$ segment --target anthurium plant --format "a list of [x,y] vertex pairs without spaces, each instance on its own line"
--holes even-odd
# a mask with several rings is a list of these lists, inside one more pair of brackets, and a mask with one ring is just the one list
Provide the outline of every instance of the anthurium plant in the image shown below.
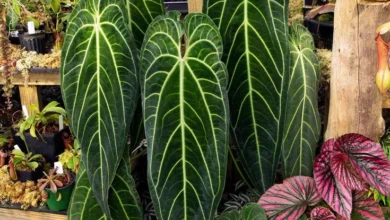
[[[313,40],[302,25],[295,24],[288,28],[287,17],[288,0],[260,0],[256,2],[229,0],[224,1],[212,0],[204,1],[204,14],[190,14],[184,19],[176,12],[164,14],[162,0],[81,0],[70,16],[61,59],[61,87],[72,130],[79,141],[82,153],[75,191],[70,210],[70,219],[117,219],[119,215],[141,220],[142,216],[138,195],[134,189],[135,185],[129,172],[129,150],[126,139],[141,92],[142,113],[147,143],[148,171],[147,175],[150,192],[158,219],[213,219],[224,189],[229,139],[234,140],[238,156],[250,182],[260,193],[264,193],[274,182],[279,163],[282,157],[283,177],[312,174],[315,148],[319,137],[320,127],[317,100],[319,74],[318,61],[314,51]],[[82,210],[93,209],[89,214]]]
[[61,114],[63,117],[64,125],[68,124],[66,117],[66,113],[64,109],[58,106],[60,104],[55,101],[51,101],[41,112],[36,105],[30,105],[30,109],[37,112],[31,115],[26,119],[22,119],[13,127],[19,129],[18,133],[23,140],[25,140],[24,132],[28,131],[32,137],[36,138],[40,137],[42,140],[42,134],[53,134],[59,131],[59,118]]
[[390,163],[380,145],[361,135],[357,134],[348,134],[342,136],[335,140],[333,139],[326,141],[321,148],[321,153],[316,157],[314,165],[314,178],[302,176],[298,176],[287,179],[281,184],[274,185],[260,198],[259,203],[265,210],[270,219],[285,219],[287,215],[291,219],[297,219],[305,213],[309,208],[320,204],[331,208],[333,212],[324,207],[311,210],[312,219],[322,219],[327,216],[331,219],[336,219],[334,213],[341,216],[346,219],[384,219],[381,207],[369,193],[371,187],[377,190],[384,195],[389,196],[390,192],[389,186],[390,182]]

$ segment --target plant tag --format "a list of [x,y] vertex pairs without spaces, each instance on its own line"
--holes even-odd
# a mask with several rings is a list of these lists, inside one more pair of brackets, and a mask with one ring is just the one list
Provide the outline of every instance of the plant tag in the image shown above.
[[28,23],[28,33],[31,34],[35,34],[35,27],[34,22],[30,21]]
[[14,149],[19,150],[21,151],[20,147],[18,145],[14,145]]
[[59,174],[63,174],[63,168],[62,163],[58,161],[59,162],[55,162],[54,165],[55,170],[56,168],[56,173]]
[[19,35],[19,31],[11,31],[10,33],[11,37],[18,37]]
[[29,116],[27,108],[24,104],[22,107],[23,116],[24,114],[25,118],[28,118]]
[[64,126],[63,117],[61,114],[59,117],[59,129],[60,131],[63,130]]

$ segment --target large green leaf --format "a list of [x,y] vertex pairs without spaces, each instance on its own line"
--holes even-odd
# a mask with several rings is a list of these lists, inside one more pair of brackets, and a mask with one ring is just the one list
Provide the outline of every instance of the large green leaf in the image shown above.
[[[228,137],[228,104],[226,91],[227,79],[227,73],[224,64],[220,61],[222,54],[222,40],[217,28],[210,18],[202,14],[188,14],[183,24],[179,20],[181,15],[177,12],[171,12],[164,16],[160,16],[155,19],[148,29],[141,53],[141,72],[140,76],[146,134],[148,145],[148,182],[158,218],[162,220],[167,219],[212,219],[214,215],[224,187],[226,172]],[[182,38],[186,40],[186,52],[182,51]]]
[[280,156],[284,123],[285,107],[284,101],[286,94],[285,85],[288,81],[289,72],[288,67],[289,54],[288,37],[287,12],[288,0],[204,0],[204,11],[215,21],[221,32],[224,42],[225,53],[224,58],[230,77],[230,82],[228,87],[231,117],[232,134],[241,157],[240,159],[253,185],[262,193],[273,185]]
[[283,156],[283,177],[286,178],[294,176],[313,176],[313,166],[315,151],[319,137],[321,121],[320,121],[317,101],[318,95],[318,87],[320,74],[317,56],[314,51],[314,45],[312,36],[304,26],[295,22],[290,28],[290,60],[291,78],[288,85],[287,92],[287,106],[285,130],[282,148]]
[[163,0],[126,0],[127,8],[127,15],[129,18],[130,24],[129,26],[134,36],[137,45],[140,49],[144,39],[145,33],[149,25],[153,20],[156,17],[164,14],[164,7]]
[[61,68],[61,87],[68,116],[73,130],[80,144],[82,152],[82,159],[85,163],[87,173],[94,195],[106,215],[110,215],[108,203],[108,194],[109,188],[114,178],[121,158],[126,147],[126,135],[128,134],[138,96],[138,86],[136,73],[138,68],[138,58],[136,50],[136,45],[127,25],[128,21],[122,10],[125,6],[123,0],[81,0],[73,11],[69,22],[62,55]]
[[263,208],[261,208],[259,204],[253,203],[249,203],[243,207],[241,211],[235,210],[230,211],[222,213],[222,214],[215,219],[219,220],[267,220],[267,217],[265,212]]
[[[135,184],[130,174],[129,161],[124,159],[123,159],[115,176],[112,186],[110,187],[108,200],[110,207],[111,215],[112,219],[119,220],[142,219],[142,212],[138,195],[135,189]],[[68,220],[88,220],[109,219],[103,212],[96,200],[89,183],[86,170],[83,162],[81,162],[78,175],[77,174],[76,184],[70,204],[68,212]]]

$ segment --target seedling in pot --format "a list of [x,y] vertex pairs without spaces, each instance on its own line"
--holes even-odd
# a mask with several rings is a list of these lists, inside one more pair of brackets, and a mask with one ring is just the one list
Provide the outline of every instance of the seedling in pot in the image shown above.
[[62,188],[72,183],[73,179],[72,175],[68,172],[65,172],[62,174],[55,173],[57,169],[50,169],[49,174],[48,174],[45,172],[43,172],[46,178],[39,179],[38,182],[42,184],[40,187],[40,191],[44,191],[45,188],[49,189],[53,194],[57,193],[57,189],[60,188]]
[[42,111],[39,111],[38,107],[35,105],[30,106],[30,109],[37,112],[37,113],[30,115],[27,119],[23,119],[19,121],[19,122],[15,127],[20,129],[18,133],[24,142],[25,140],[24,132],[29,131],[32,137],[37,138],[39,137],[44,141],[41,134],[53,134],[59,131],[58,121],[61,114],[64,118],[64,124],[66,125],[68,124],[65,116],[66,114],[64,109],[58,106],[59,103],[55,101],[51,101]]
[[26,154],[20,150],[16,149],[15,148],[12,152],[12,162],[15,167],[16,170],[19,171],[35,171],[40,165],[39,161],[40,162],[43,162],[44,160],[43,156],[39,154],[32,155],[32,153],[30,152]]

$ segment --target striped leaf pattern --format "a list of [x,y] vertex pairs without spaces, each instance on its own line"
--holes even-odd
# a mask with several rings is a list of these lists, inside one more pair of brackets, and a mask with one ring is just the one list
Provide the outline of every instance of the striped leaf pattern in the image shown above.
[[332,211],[331,211],[327,208],[323,207],[319,206],[321,207],[316,207],[312,210],[310,214],[311,218],[309,219],[314,220],[336,220],[336,216],[334,215]]
[[267,189],[273,185],[281,152],[282,135],[284,126],[284,113],[285,109],[284,102],[286,92],[284,88],[289,76],[288,61],[289,57],[287,12],[288,0],[204,0],[204,12],[212,18],[219,28],[223,38],[225,51],[223,60],[226,64],[229,72],[230,80],[228,87],[231,116],[231,124],[233,132],[233,136],[240,154],[242,163],[252,183],[260,193],[264,193]]
[[308,206],[313,206],[319,203],[322,199],[319,193],[316,188],[314,179],[310,177],[302,176],[296,176],[287,179],[283,181],[283,184],[277,184],[273,186],[263,194],[258,202],[262,208],[264,208],[270,220],[271,219],[281,220],[288,219],[299,219],[306,210]]
[[320,74],[318,60],[314,50],[315,49],[312,36],[308,30],[302,25],[298,23],[293,23],[290,27],[289,37],[290,47],[290,78],[287,89],[286,114],[282,148],[283,162],[283,177],[286,178],[299,175],[307,176],[311,176],[313,172],[313,164],[315,155],[315,151],[320,134],[320,130],[321,122],[319,117],[318,104],[318,89]]
[[[148,144],[148,182],[158,219],[192,219],[212,219],[214,215],[224,187],[226,172],[228,137],[228,121],[229,115],[226,89],[227,73],[224,64],[220,61],[222,54],[222,40],[217,28],[210,18],[202,14],[188,14],[183,24],[179,20],[180,16],[179,12],[171,12],[164,16],[158,16],[148,28],[141,54],[141,72],[140,77],[146,135]],[[182,51],[182,39],[186,40],[186,52]]]
[[367,192],[367,191],[356,192],[356,190],[353,194],[353,208],[352,215],[351,219],[370,220],[381,220],[385,219],[384,214],[382,210],[382,208],[379,204],[373,197],[373,195],[369,196]]
[[[130,173],[130,166],[128,158],[122,160],[120,166],[121,167],[116,174],[113,183],[110,188],[108,200],[110,207],[111,215],[112,219],[135,220],[142,220],[142,212],[137,192],[135,190],[135,184]],[[83,162],[81,162],[79,172],[77,175],[76,185],[68,212],[68,220],[92,220],[109,219],[103,212],[98,203],[94,195],[90,186],[86,170]]]
[[129,27],[134,37],[138,48],[141,48],[146,31],[149,25],[153,20],[156,17],[164,14],[164,7],[163,0],[126,0],[126,4],[127,8],[126,12],[130,22]]
[[[334,145],[334,151],[338,153],[339,156],[345,157],[350,167],[347,171],[351,170],[361,179],[376,189],[382,194],[386,196],[390,196],[390,163],[380,144],[375,142],[368,138],[359,134],[346,134],[337,139]],[[347,179],[343,177],[344,173],[337,172],[337,164],[334,163],[337,158],[332,158],[332,170],[338,180],[348,186],[353,185],[348,183],[349,181],[353,181],[356,179]]]
[[[317,189],[318,189],[321,196],[330,207],[339,214],[348,219],[350,219],[350,215],[352,211],[352,190],[346,187],[338,181],[332,172],[330,163],[332,158],[333,151],[329,150],[322,150],[322,151],[316,158],[314,164],[314,177]],[[324,143],[326,149],[332,148],[329,145],[332,141]]]
[[80,144],[82,152],[82,159],[85,163],[87,175],[95,197],[106,215],[110,216],[108,201],[109,189],[114,178],[119,164],[126,147],[126,139],[138,97],[137,68],[138,60],[136,50],[136,45],[128,28],[128,22],[122,11],[125,7],[123,0],[81,0],[73,11],[69,22],[62,54],[61,65],[61,86],[66,109],[71,122],[71,126]]

